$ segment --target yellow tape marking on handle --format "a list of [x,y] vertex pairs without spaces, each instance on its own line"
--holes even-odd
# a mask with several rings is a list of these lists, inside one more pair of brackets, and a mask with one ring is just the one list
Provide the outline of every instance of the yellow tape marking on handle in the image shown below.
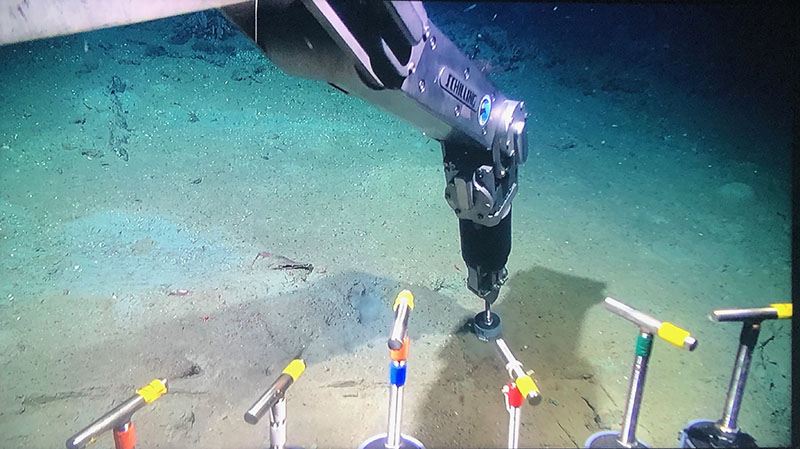
[[143,387],[136,391],[145,401],[146,403],[150,403],[155,400],[162,396],[167,392],[167,388],[165,384],[159,379],[154,379],[154,380],[144,387]]
[[689,332],[680,328],[669,322],[662,322],[662,324],[658,330],[658,336],[666,341],[679,347],[683,347],[686,337],[690,336]]
[[393,310],[396,310],[399,305],[402,299],[406,299],[409,308],[412,309],[414,308],[414,297],[412,293],[408,290],[403,290],[398,294],[392,307]]
[[792,303],[778,303],[774,304],[770,304],[770,307],[776,308],[778,315],[778,319],[792,318],[792,313],[793,307]]
[[306,369],[306,365],[302,359],[295,359],[287,365],[282,372],[282,373],[290,375],[295,382],[298,379]]
[[522,395],[527,398],[529,393],[532,391],[539,393],[539,389],[530,375],[526,375],[520,377],[515,380],[516,385]]

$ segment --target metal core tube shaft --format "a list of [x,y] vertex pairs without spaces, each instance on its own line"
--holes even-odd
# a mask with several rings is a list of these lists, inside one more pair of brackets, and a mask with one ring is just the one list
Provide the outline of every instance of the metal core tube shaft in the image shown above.
[[390,392],[390,400],[388,422],[386,443],[385,444],[386,448],[391,449],[395,449],[400,447],[401,439],[401,431],[400,433],[402,417],[403,395],[403,386],[391,385]]
[[285,397],[281,397],[270,409],[270,449],[284,449],[287,440],[286,429],[286,402]]
[[642,398],[647,370],[650,350],[653,336],[648,333],[641,333],[638,340],[637,351],[631,376],[629,393],[626,404],[626,409],[623,418],[622,429],[620,433],[620,443],[629,447],[636,444],[637,440],[635,434]]
[[740,345],[738,350],[733,372],[729,386],[728,392],[722,417],[719,423],[720,430],[726,433],[731,434],[738,432],[737,421],[738,414],[740,409],[751,360],[752,353],[760,331],[760,322],[756,323],[752,322],[744,322],[740,337]]
[[508,438],[508,449],[517,449],[519,445],[519,434],[521,413],[519,407],[509,407],[509,413]]

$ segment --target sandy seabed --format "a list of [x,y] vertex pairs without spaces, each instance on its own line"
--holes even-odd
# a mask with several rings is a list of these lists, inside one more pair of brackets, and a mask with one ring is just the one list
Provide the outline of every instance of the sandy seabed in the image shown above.
[[[148,39],[158,42],[159,25],[141,25],[0,48],[11,63],[0,69],[0,300],[0,365],[4,374],[0,400],[0,447],[61,447],[67,438],[155,377],[167,376],[171,392],[135,416],[141,448],[263,448],[269,426],[245,424],[241,415],[301,348],[309,369],[288,394],[288,442],[302,447],[352,447],[386,429],[386,341],[394,296],[407,287],[418,299],[410,320],[411,348],[403,430],[430,447],[504,447],[507,416],[500,390],[508,379],[492,347],[463,332],[463,323],[483,306],[465,287],[456,220],[444,200],[440,147],[400,121],[324,85],[285,76],[240,36],[231,40],[237,54],[225,57],[170,44],[164,53],[148,53]],[[514,244],[509,264],[510,276],[495,309],[503,317],[505,340],[541,386],[543,403],[522,408],[522,447],[579,447],[596,431],[619,428],[638,329],[601,306],[606,295],[691,331],[701,343],[692,354],[658,340],[654,345],[637,435],[653,446],[677,445],[677,433],[690,419],[719,419],[731,372],[740,326],[710,322],[707,315],[715,308],[760,306],[789,299],[789,164],[767,164],[764,154],[789,145],[788,131],[751,120],[747,110],[685,94],[674,86],[652,83],[646,95],[585,92],[567,85],[538,59],[495,78],[511,97],[527,99],[531,148],[514,205]],[[790,416],[790,323],[766,322],[755,352],[740,423],[763,446],[788,445]],[[314,270],[273,270],[273,256],[313,265]],[[94,447],[113,447],[108,435]]]

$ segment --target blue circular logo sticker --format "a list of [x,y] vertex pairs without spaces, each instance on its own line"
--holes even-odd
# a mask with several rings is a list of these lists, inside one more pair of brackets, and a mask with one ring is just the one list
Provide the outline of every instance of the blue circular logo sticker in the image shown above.
[[488,121],[491,114],[492,105],[491,103],[491,99],[489,95],[485,95],[482,99],[479,106],[478,111],[478,118],[480,126],[484,126]]

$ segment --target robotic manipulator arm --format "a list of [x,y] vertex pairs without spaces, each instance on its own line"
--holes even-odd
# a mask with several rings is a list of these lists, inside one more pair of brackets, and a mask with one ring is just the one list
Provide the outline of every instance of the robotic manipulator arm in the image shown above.
[[468,288],[485,301],[487,309],[496,300],[507,275],[506,265],[511,247],[511,204],[518,188],[518,167],[527,158],[526,113],[523,102],[506,98],[488,79],[429,19],[422,3],[405,1],[261,0],[221,8],[223,12],[244,31],[277,66],[292,75],[324,81],[344,92],[379,106],[420,128],[425,135],[441,143],[446,181],[445,197],[459,220],[462,254],[468,268]]
[[486,317],[490,319],[489,305],[495,301],[507,275],[505,267],[511,247],[511,202],[517,191],[517,167],[527,158],[526,115],[523,103],[506,98],[468,58],[430,22],[421,2],[367,0],[176,0],[168,2],[143,0],[134,8],[128,8],[129,0],[28,0],[0,16],[0,45],[43,37],[107,27],[217,7],[242,29],[278,67],[293,75],[324,81],[344,92],[379,106],[417,126],[429,137],[441,142],[446,182],[445,197],[459,219],[462,254],[468,268],[468,288],[486,301]]

